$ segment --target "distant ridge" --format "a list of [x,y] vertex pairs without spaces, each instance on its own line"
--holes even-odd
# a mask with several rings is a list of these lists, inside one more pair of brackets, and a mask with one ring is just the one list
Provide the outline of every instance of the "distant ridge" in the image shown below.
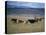
[[7,5],[6,9],[7,8],[17,8],[21,9],[19,8],[26,9],[24,8],[36,9],[45,9],[43,8],[35,8],[24,6],[16,6],[12,7],[11,5]]

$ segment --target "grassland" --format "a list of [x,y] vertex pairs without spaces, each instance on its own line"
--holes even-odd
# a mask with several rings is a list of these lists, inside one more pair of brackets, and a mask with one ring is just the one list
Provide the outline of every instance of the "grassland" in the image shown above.
[[[44,32],[44,20],[33,23],[34,24],[30,23],[25,24],[21,23],[17,24],[11,21],[12,18],[9,16],[7,16],[7,33],[9,34],[20,33],[27,33],[38,32]],[[15,16],[14,15],[14,17],[15,17]]]

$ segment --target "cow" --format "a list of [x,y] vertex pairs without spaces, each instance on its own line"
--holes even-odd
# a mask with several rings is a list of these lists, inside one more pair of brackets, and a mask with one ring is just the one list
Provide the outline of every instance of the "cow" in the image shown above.
[[21,20],[18,20],[19,23],[23,23],[25,21]]
[[38,21],[42,21],[43,18],[39,17],[41,18],[37,18]]
[[31,23],[33,23],[37,20],[30,19],[27,20]]
[[14,21],[12,22],[17,23],[17,19],[13,19],[12,17],[11,21]]

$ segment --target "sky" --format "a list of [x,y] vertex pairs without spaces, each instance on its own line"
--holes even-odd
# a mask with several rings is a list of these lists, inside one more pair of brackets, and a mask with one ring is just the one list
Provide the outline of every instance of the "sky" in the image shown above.
[[8,1],[7,3],[7,7],[10,8],[16,8],[14,7],[23,8],[44,8],[44,6],[45,8],[44,3],[40,3],[30,2],[26,2],[14,1]]
[[30,2],[34,2],[45,3],[44,1],[46,0],[6,0],[9,1],[19,1]]

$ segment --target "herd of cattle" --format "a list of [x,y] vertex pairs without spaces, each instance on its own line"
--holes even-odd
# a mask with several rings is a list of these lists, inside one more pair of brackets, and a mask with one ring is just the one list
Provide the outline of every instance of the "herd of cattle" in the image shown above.
[[20,19],[14,18],[16,19],[13,18],[10,20],[17,24],[21,23],[25,23],[23,24],[30,22],[30,23],[34,23],[39,21],[43,21],[41,20],[45,18],[42,17],[38,18],[35,17],[34,19],[30,19],[24,20],[25,19]]

